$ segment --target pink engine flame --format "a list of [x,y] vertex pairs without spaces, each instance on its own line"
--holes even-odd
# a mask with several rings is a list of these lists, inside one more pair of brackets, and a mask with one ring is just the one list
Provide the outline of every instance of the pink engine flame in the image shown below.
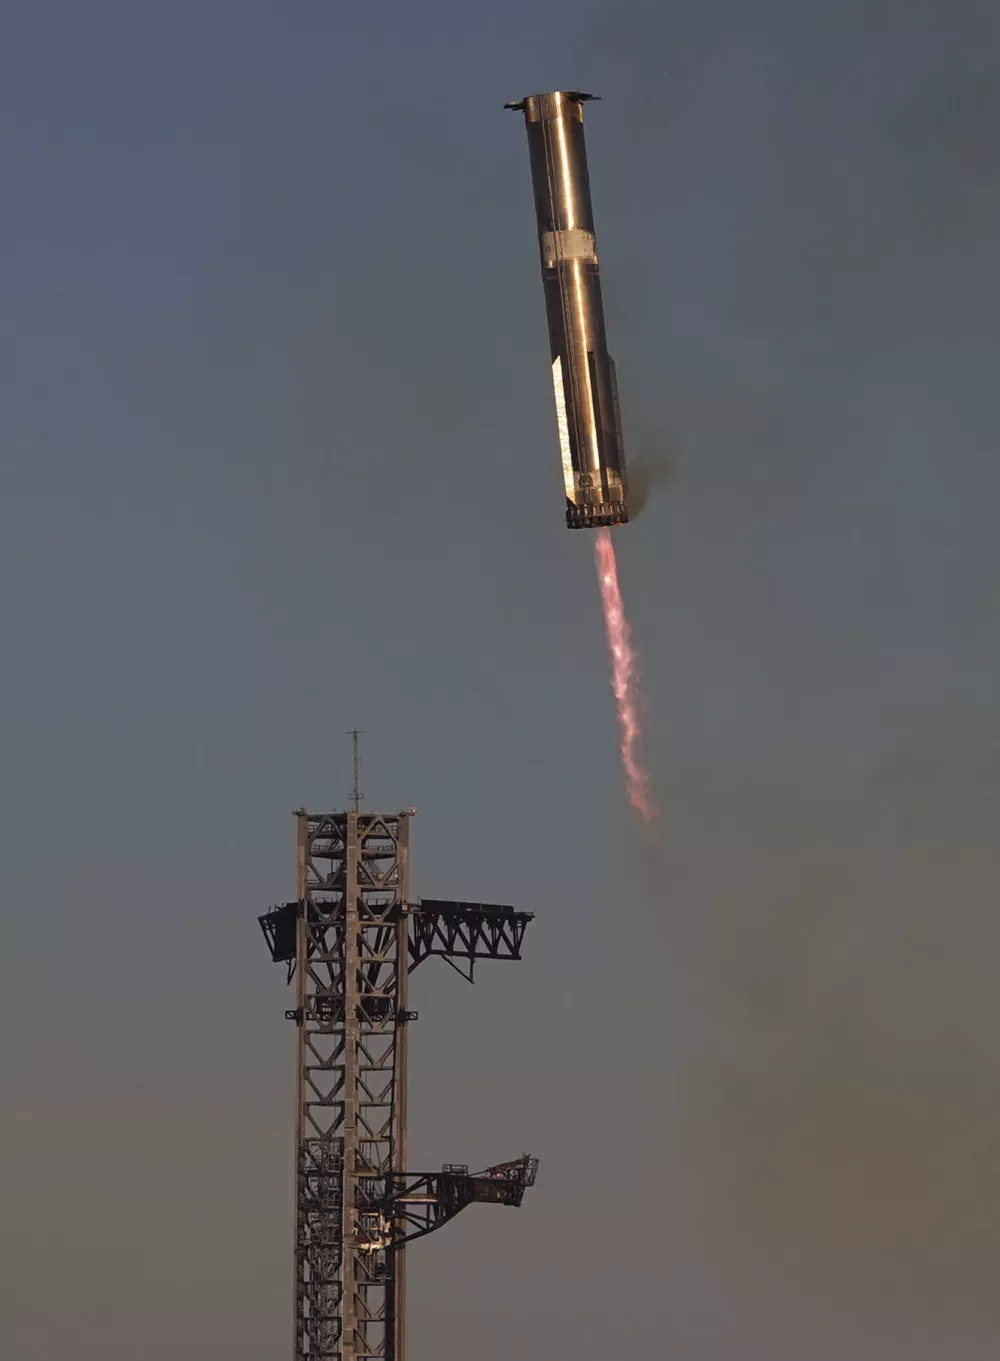
[[627,796],[631,805],[648,825],[657,815],[658,811],[652,793],[651,780],[638,755],[640,737],[639,714],[641,699],[639,684],[640,670],[638,654],[631,641],[631,630],[625,615],[618,580],[616,561],[610,530],[603,528],[596,533],[595,554],[612,669],[611,682],[616,701],[621,734],[621,757],[626,779]]

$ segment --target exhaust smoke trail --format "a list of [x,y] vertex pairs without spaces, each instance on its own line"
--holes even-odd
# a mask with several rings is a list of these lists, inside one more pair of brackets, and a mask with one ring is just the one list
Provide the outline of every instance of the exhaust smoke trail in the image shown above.
[[639,714],[641,704],[639,656],[631,641],[631,630],[625,615],[619,586],[614,549],[609,528],[602,528],[597,531],[595,542],[595,557],[612,669],[611,682],[616,702],[621,735],[620,748],[628,801],[648,825],[658,814],[652,791],[651,780],[638,755],[640,737]]

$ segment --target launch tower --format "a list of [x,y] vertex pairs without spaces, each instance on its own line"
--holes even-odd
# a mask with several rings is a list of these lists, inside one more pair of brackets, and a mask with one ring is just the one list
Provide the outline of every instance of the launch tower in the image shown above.
[[524,933],[533,914],[498,905],[409,899],[408,866],[411,810],[387,814],[359,811],[356,797],[352,811],[316,814],[297,809],[297,897],[259,918],[273,961],[286,964],[296,1003],[284,1015],[296,1025],[296,1218],[294,1256],[294,1361],[404,1361],[404,1250],[407,1243],[438,1228],[474,1201],[517,1206],[534,1180],[538,1161],[526,1155],[471,1175],[465,1165],[446,1165],[436,1172],[409,1172],[406,1153],[407,1038],[417,1013],[409,1009],[408,975],[432,954],[443,958],[472,982],[477,959],[519,959]]

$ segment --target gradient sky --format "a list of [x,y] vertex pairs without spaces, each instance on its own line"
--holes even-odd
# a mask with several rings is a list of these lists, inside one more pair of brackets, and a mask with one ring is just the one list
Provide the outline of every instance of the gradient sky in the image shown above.
[[[416,976],[411,1148],[417,1166],[541,1154],[540,1183],[519,1213],[477,1208],[411,1253],[410,1361],[639,1355],[683,1361],[993,1361],[1000,1341],[997,820],[1000,803],[998,349],[1000,14],[992,0],[802,0],[380,5],[8,0],[0,24],[3,305],[0,314],[3,902],[0,1351],[19,1361],[285,1357],[290,1353],[292,1052],[281,973],[268,964],[254,916],[293,890],[293,806],[343,806],[350,782],[348,727],[362,727],[368,806],[415,804],[415,892],[515,902],[538,913],[523,965],[486,971],[474,991],[431,962]],[[669,457],[672,476],[618,543],[622,584],[644,658],[652,764],[665,813],[651,842],[626,817],[588,536],[565,533],[523,125],[503,101],[559,86],[599,92],[586,118],[609,326],[633,457]]]

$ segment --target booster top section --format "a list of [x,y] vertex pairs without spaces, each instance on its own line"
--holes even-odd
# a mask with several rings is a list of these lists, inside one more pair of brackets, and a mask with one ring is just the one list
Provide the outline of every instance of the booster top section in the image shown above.
[[573,117],[582,123],[583,117],[582,105],[586,102],[597,100],[599,96],[578,91],[557,91],[530,95],[517,102],[508,102],[503,106],[507,109],[524,112],[528,122],[537,122],[560,117]]
[[583,124],[583,102],[595,97],[581,92],[556,92],[529,96],[518,103],[504,106],[522,111],[526,120],[542,271],[554,270],[562,262],[580,261],[595,267],[598,263]]

